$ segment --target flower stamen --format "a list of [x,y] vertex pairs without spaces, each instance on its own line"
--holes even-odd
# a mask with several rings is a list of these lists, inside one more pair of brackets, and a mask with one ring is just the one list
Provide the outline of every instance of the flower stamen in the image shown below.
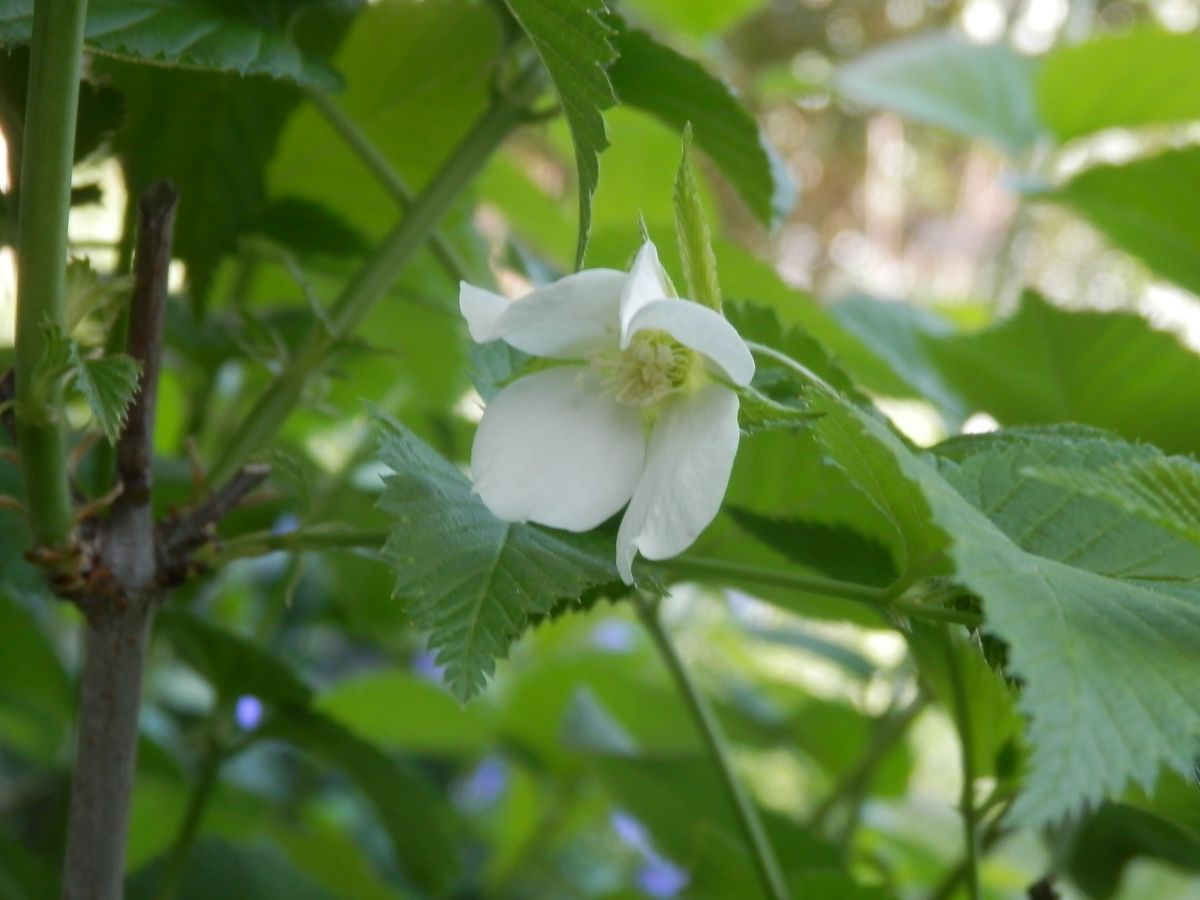
[[653,406],[667,397],[684,389],[688,381],[695,354],[664,332],[646,331],[637,334],[625,350],[594,356],[589,361],[602,376],[606,387],[619,402],[643,408]]

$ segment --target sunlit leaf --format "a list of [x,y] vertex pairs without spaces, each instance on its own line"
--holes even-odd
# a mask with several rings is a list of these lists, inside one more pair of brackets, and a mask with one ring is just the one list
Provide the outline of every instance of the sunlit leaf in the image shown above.
[[874,49],[843,66],[835,76],[835,86],[844,98],[871,108],[888,110],[918,121],[940,126],[963,136],[990,140],[1014,155],[1030,147],[1043,130],[1035,105],[1034,89],[1037,65],[1033,59],[1021,56],[1005,44],[979,45],[949,33],[935,33],[901,40]]
[[1200,120],[1200,36],[1194,33],[1174,32],[1143,26],[1117,34],[1105,35],[1084,42],[1058,47],[1048,55],[1039,74],[1037,88],[1038,107],[1044,121],[1061,141],[1109,128]]

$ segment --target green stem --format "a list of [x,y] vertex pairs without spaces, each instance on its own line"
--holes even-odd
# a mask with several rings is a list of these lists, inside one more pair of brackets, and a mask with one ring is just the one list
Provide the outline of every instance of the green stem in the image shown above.
[[[388,160],[352,118],[348,116],[332,97],[320,91],[310,89],[305,92],[307,98],[351,149],[372,175],[388,193],[402,211],[408,210],[414,202],[414,192],[400,174],[389,164]],[[455,281],[471,280],[466,265],[457,251],[436,228],[430,238],[431,249],[450,277]]]
[[71,179],[87,0],[46,0],[35,4],[22,161],[18,239],[18,295],[15,362],[18,439],[29,519],[35,542],[40,546],[63,547],[70,541],[73,522],[61,412],[61,390],[39,391],[34,374],[45,348],[44,324],[65,326],[65,283]]
[[857,763],[846,774],[809,817],[809,826],[820,832],[832,811],[844,801],[849,800],[853,802],[870,786],[873,774],[889,753],[904,736],[917,716],[927,705],[928,699],[923,693],[903,709],[895,710],[884,716],[875,730],[870,744]]
[[221,564],[235,559],[259,556],[278,551],[295,552],[341,549],[381,549],[389,536],[387,530],[364,530],[321,528],[307,528],[284,534],[260,532],[241,535],[225,541],[215,552],[215,558],[209,561]]
[[419,194],[405,216],[346,285],[325,322],[314,322],[301,348],[263,394],[233,434],[207,476],[208,488],[225,482],[272,437],[301,398],[307,382],[341,341],[350,335],[375,303],[385,294],[412,256],[423,246],[451,205],[509,133],[525,119],[527,103],[537,96],[542,84],[541,68],[530,68],[520,76],[511,91],[497,93],[497,97]]
[[189,853],[197,835],[202,818],[217,784],[219,772],[225,757],[219,745],[214,741],[210,741],[203,757],[196,780],[193,785],[185,812],[171,849],[162,869],[155,894],[155,900],[171,900],[176,896],[182,881]]
[[929,605],[899,598],[890,598],[888,590],[820,577],[726,561],[685,556],[652,564],[655,569],[685,576],[718,577],[734,582],[751,583],[794,590],[842,599],[871,606],[884,611],[892,611],[919,618],[973,626],[980,624],[980,617],[970,612]]
[[634,598],[640,616],[684,700],[732,804],[737,822],[745,840],[765,894],[773,900],[788,900],[790,893],[758,812],[734,773],[726,738],[715,715],[696,687],[665,630],[653,605],[636,592]]
[[801,363],[789,356],[769,346],[752,341],[746,340],[746,345],[753,353],[769,357],[781,363],[831,395],[838,396],[838,391],[834,388],[819,375]]
[[954,717],[960,738],[962,774],[962,787],[960,803],[960,813],[963,823],[965,849],[964,858],[966,883],[970,900],[980,900],[981,894],[978,866],[978,813],[975,803],[974,743],[970,715],[970,704],[963,678],[963,671],[952,634],[947,630],[944,635],[944,643],[953,697]]

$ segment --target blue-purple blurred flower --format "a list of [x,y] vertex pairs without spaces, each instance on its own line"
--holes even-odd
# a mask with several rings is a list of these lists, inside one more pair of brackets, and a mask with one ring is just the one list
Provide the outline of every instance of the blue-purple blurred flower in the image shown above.
[[628,653],[634,648],[636,641],[636,629],[632,623],[620,618],[608,618],[596,625],[591,634],[591,640],[594,646],[603,651],[616,654]]
[[503,758],[495,754],[484,758],[470,775],[460,784],[456,793],[460,804],[465,808],[471,810],[480,810],[491,806],[500,798],[508,783],[508,767]]
[[636,879],[638,887],[649,896],[657,898],[674,898],[690,883],[690,877],[687,871],[661,857],[656,856],[646,862],[639,871]]
[[245,731],[252,731],[260,725],[264,714],[263,703],[254,695],[243,695],[236,701],[234,713],[234,717],[238,727]]
[[610,817],[611,824],[619,839],[642,857],[642,864],[636,876],[636,885],[647,895],[657,898],[674,898],[690,883],[689,873],[661,855],[653,847],[647,829],[638,819],[621,810],[614,810]]
[[411,667],[414,673],[427,680],[439,684],[443,684],[445,667],[437,664],[435,651],[424,651],[414,656],[411,662]]

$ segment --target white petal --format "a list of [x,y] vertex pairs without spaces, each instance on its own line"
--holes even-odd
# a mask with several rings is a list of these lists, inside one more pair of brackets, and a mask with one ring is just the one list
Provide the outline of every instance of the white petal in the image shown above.
[[665,332],[682,344],[705,355],[717,365],[736,386],[748,385],[755,371],[754,360],[744,341],[733,326],[720,314],[691,300],[656,300],[644,306],[632,320],[627,330],[630,339],[640,330],[659,330]]
[[660,263],[655,245],[650,241],[646,241],[640,249],[631,267],[620,301],[621,348],[628,346],[629,324],[636,314],[648,303],[673,296],[667,277]]
[[473,488],[493,514],[508,521],[529,521],[573,531],[585,531],[605,521],[627,503],[639,479],[644,461],[646,443],[640,410],[620,404],[602,392],[593,374],[584,366],[561,366],[528,375],[507,386],[489,402],[476,434],[472,452]]
[[464,282],[460,283],[460,309],[467,322],[472,338],[480,343],[501,339],[520,350],[537,356],[567,359],[580,358],[589,351],[611,348],[617,343],[619,307],[623,288],[630,277],[625,273],[610,269],[591,269],[567,276],[514,301]]
[[737,394],[722,385],[713,383],[666,405],[651,434],[644,471],[620,526],[617,541],[617,567],[626,583],[632,584],[632,564],[637,551],[649,559],[668,559],[690,546],[718,512],[727,487],[739,441]]

